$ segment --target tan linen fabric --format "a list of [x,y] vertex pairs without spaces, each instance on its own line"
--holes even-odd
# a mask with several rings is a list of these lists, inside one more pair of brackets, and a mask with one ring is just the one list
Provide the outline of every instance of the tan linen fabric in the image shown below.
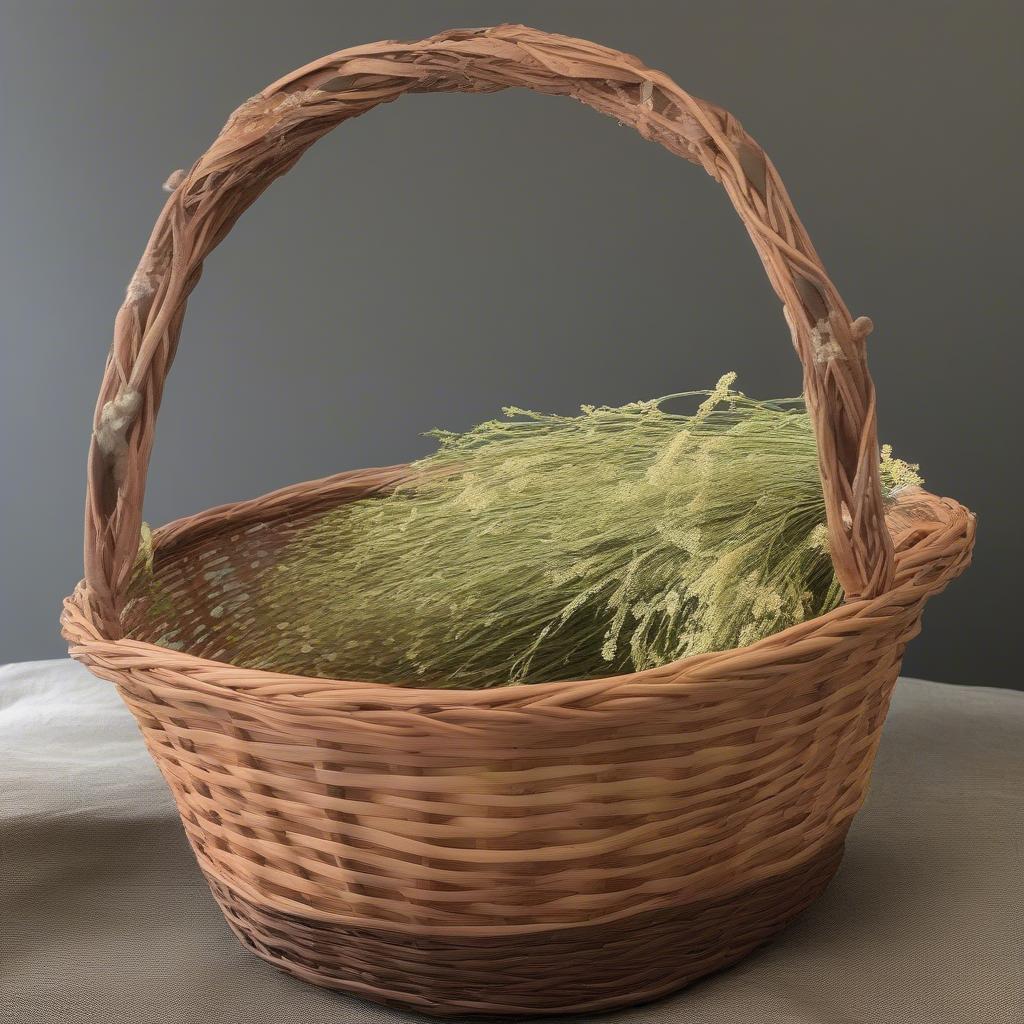
[[[168,795],[132,721],[111,687],[67,660],[0,666],[0,1023],[16,1024],[413,1024],[427,1019],[316,989],[280,974],[245,951],[228,930],[192,858]],[[734,967],[662,1002],[599,1017],[615,1024],[1024,1024],[1024,693],[902,680],[897,687],[866,806],[853,826],[843,867],[823,898],[779,938]]]

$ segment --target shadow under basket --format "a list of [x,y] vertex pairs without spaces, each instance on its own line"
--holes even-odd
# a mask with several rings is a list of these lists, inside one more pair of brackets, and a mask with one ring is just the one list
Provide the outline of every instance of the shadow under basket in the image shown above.
[[[874,393],[863,352],[869,322],[851,319],[826,275],[772,165],[735,119],[616,50],[515,26],[451,32],[416,43],[380,43],[335,54],[280,80],[237,110],[211,148],[173,188],[121,309],[94,424],[86,513],[85,578],[65,604],[62,626],[73,656],[118,686],[171,790],[195,855],[232,929],[255,954],[306,981],[428,1013],[525,1015],[600,1010],[657,997],[734,962],[778,931],[820,894],[837,868],[848,828],[864,799],[879,736],[906,643],[918,632],[923,605],[969,564],[975,518],[956,502],[911,489],[884,505],[878,480]],[[295,533],[339,503],[386,493],[408,474],[408,467],[356,471],[204,512],[164,527],[153,536],[152,589],[135,586],[144,485],[162,389],[202,261],[247,205],[316,139],[344,120],[409,91],[492,91],[509,85],[574,96],[699,164],[726,187],[780,295],[804,369],[804,389],[816,433],[833,562],[848,599],[839,608],[747,647],[707,654],[631,675],[480,690],[410,688],[271,672],[251,666],[245,584],[272,566]]]

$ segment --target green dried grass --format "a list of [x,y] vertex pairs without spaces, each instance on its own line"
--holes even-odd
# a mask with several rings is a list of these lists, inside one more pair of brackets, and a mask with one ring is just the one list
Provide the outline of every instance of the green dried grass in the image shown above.
[[[417,479],[392,495],[341,506],[310,525],[263,577],[247,606],[253,666],[281,671],[422,686],[477,687],[603,676],[658,666],[687,655],[742,646],[837,606],[842,596],[826,547],[825,516],[812,427],[802,399],[756,401],[730,389],[736,374],[726,374],[712,392],[692,392],[616,408],[583,406],[580,416],[564,417],[514,409],[463,434],[435,432],[440,450],[416,464]],[[886,491],[919,481],[915,469],[883,450],[882,471]],[[669,401],[696,396],[704,400],[692,416],[667,411]]]

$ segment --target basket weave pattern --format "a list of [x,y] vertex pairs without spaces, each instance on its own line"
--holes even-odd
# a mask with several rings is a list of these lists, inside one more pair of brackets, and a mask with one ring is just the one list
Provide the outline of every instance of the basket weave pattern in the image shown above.
[[[918,631],[923,603],[968,565],[975,519],[956,503],[917,490],[884,507],[878,477],[873,388],[863,352],[870,322],[852,319],[821,266],[770,161],[730,115],[686,94],[665,76],[614,50],[516,26],[448,33],[417,43],[380,43],[334,54],[277,82],[235,112],[212,147],[175,186],[121,308],[96,414],[86,513],[86,578],[66,603],[63,624],[73,655],[119,687],[174,795],[197,859],[232,927],[258,955],[307,980],[429,1012],[544,1013],[605,1008],[663,993],[737,959],[778,930],[821,891],[838,864],[846,831],[865,794],[882,723],[905,645]],[[849,600],[834,611],[742,649],[702,655],[626,677],[480,690],[427,690],[278,674],[229,665],[230,653],[210,640],[214,616],[195,567],[211,556],[230,563],[240,579],[264,566],[292,529],[338,503],[385,492],[403,478],[404,466],[347,473],[199,514],[161,529],[154,538],[154,571],[175,582],[185,649],[159,647],[129,603],[146,472],[162,388],[203,259],[257,195],[328,129],[408,91],[492,91],[509,85],[574,96],[702,166],[723,185],[747,227],[787,314],[816,431],[833,558]]]

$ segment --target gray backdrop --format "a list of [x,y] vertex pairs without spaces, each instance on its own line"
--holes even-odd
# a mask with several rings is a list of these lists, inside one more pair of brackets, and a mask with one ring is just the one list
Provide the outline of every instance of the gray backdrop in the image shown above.
[[[58,603],[80,575],[81,510],[89,423],[114,313],[164,196],[159,187],[171,170],[192,163],[237,104],[286,71],[334,49],[386,37],[414,38],[450,27],[514,21],[586,37],[635,53],[692,91],[731,109],[770,152],[851,310],[875,318],[870,361],[879,389],[881,435],[922,465],[931,489],[963,500],[980,515],[976,565],[927,613],[924,633],[909,649],[906,672],[938,680],[1018,686],[1020,365],[1020,4],[988,2],[570,2],[55,3],[29,2],[2,5],[0,79],[2,393],[0,407],[3,566],[0,662],[58,655]],[[574,102],[509,91],[495,96],[412,96],[337,130],[257,203],[212,258],[191,306],[162,414],[145,515],[152,523],[346,468],[405,460],[429,449],[418,433],[433,426],[465,428],[508,403],[567,412],[582,402],[617,403],[710,384],[727,368],[740,371],[739,386],[762,397],[796,392],[800,374],[777,303],[725,195],[698,170]]]

